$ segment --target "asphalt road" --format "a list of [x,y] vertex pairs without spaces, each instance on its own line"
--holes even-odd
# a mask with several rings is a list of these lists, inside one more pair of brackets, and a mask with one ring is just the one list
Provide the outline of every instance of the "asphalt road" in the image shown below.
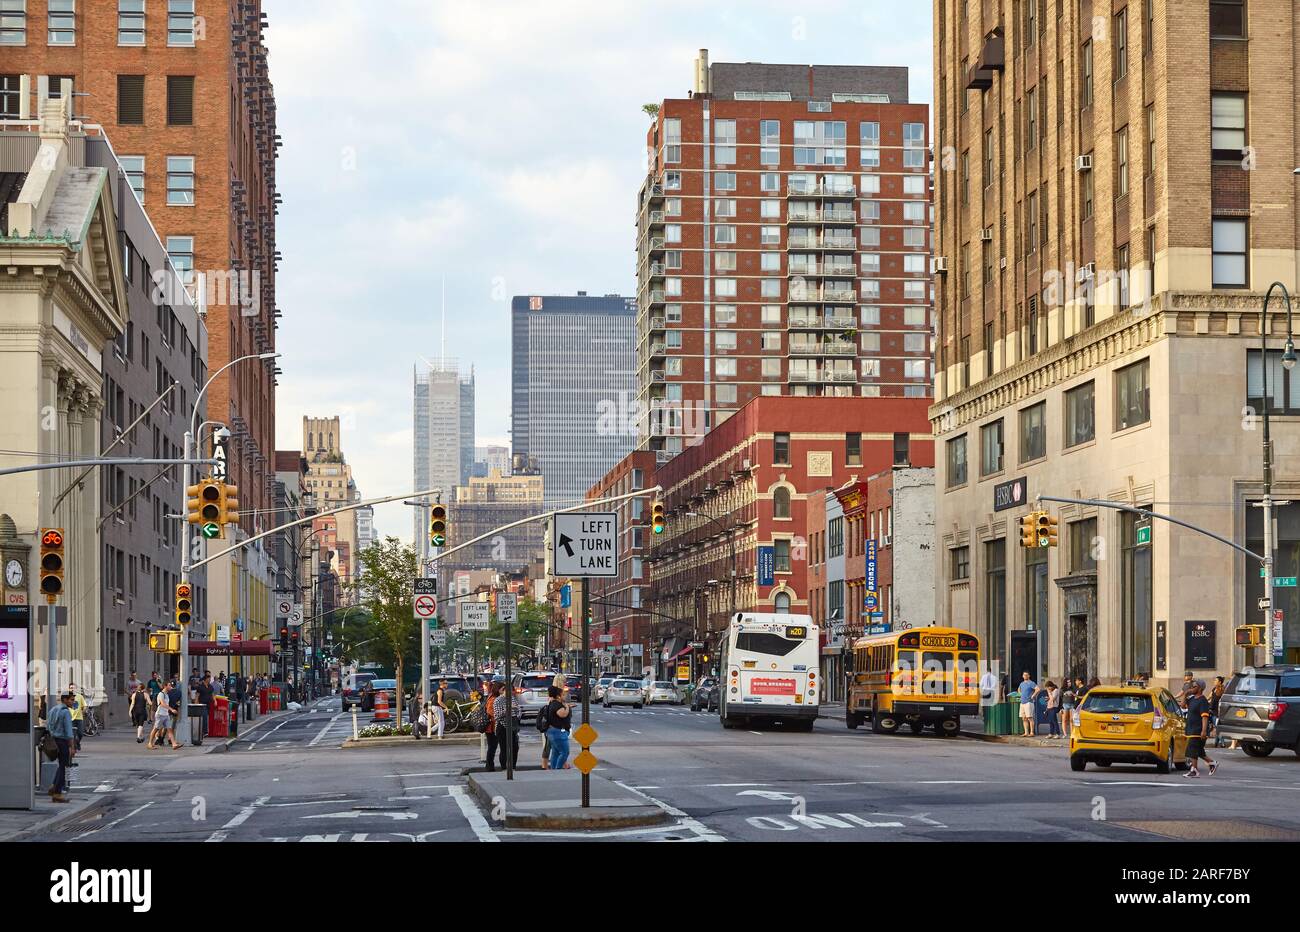
[[[757,841],[1192,840],[1251,838],[1300,839],[1300,758],[1284,751],[1260,761],[1223,749],[1219,775],[1192,780],[1133,766],[1070,772],[1065,748],[1031,748],[928,735],[873,735],[867,730],[848,731],[839,719],[820,719],[814,732],[722,730],[714,714],[694,713],[683,707],[593,710],[599,774],[645,793],[674,814],[669,827],[589,834],[583,840]],[[333,699],[240,738],[228,751],[159,762],[148,776],[113,787],[111,803],[97,816],[39,837],[43,840],[130,841],[541,841],[552,834],[500,830],[487,822],[465,788],[464,768],[477,765],[477,747],[417,744],[408,747],[342,751],[338,746],[353,725]],[[521,758],[530,767],[540,759],[540,736],[525,725]]]

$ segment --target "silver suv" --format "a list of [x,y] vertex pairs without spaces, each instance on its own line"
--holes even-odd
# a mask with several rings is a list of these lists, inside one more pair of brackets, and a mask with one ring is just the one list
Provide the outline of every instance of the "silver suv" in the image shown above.
[[513,691],[512,702],[518,705],[522,718],[527,719],[533,718],[550,702],[549,689],[553,684],[555,677],[553,672],[514,674],[512,683]]

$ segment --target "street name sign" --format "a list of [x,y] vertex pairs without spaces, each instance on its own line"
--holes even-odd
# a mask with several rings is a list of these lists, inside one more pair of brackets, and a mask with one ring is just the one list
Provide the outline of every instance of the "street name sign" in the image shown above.
[[460,607],[460,622],[463,629],[469,631],[489,630],[489,607],[487,603],[475,602],[461,602]]
[[618,523],[616,513],[570,513],[555,515],[552,536],[552,570],[555,576],[584,578],[617,577],[617,542]]

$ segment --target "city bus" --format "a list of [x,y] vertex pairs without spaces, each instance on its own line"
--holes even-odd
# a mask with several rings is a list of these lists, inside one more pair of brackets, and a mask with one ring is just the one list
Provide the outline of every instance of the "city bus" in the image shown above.
[[960,731],[960,716],[980,714],[980,643],[978,637],[967,630],[933,626],[862,636],[852,644],[852,668],[846,675],[846,725],[852,730],[869,720],[874,733],[892,734],[905,724],[915,735],[929,725],[941,736],[955,736]]
[[818,712],[819,630],[808,615],[754,613],[736,613],[731,618],[721,645],[719,715],[724,728],[780,722],[798,730],[812,731]]

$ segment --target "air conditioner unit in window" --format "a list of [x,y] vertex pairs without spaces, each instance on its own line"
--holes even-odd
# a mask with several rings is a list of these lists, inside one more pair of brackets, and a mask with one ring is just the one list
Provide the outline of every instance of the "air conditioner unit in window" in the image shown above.
[[993,232],[991,227],[984,227],[980,233],[980,240],[982,241],[991,242],[993,238]]
[[887,534],[882,536],[881,541],[881,547],[891,547],[891,535]]
[[1077,283],[1084,283],[1093,277],[1095,273],[1095,263],[1089,263],[1078,268],[1077,277]]
[[1077,172],[1086,172],[1092,170],[1092,158],[1091,154],[1076,156],[1075,166]]
[[1000,258],[999,267],[1001,269],[1005,269],[1007,266],[1007,258],[1004,256]]
[[948,262],[946,256],[937,256],[932,261],[932,273],[946,273],[948,270]]

